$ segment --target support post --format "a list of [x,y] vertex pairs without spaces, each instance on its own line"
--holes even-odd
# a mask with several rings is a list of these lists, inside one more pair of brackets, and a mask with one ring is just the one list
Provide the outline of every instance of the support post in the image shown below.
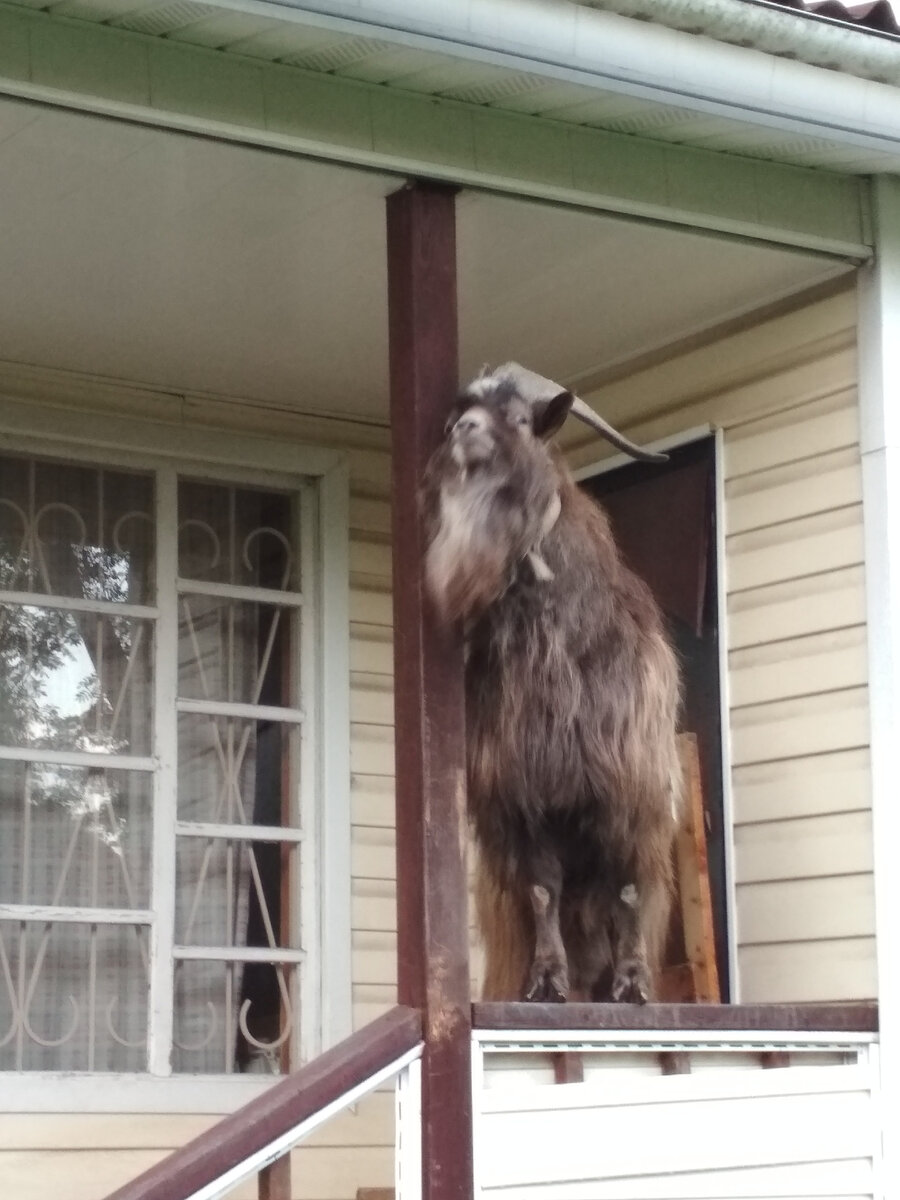
[[258,1193],[258,1200],[291,1200],[292,1193],[291,1182],[291,1157],[289,1151],[264,1168],[259,1172],[257,1185]]
[[425,1041],[422,1074],[423,1200],[466,1200],[472,1196],[472,1121],[466,855],[465,740],[462,643],[459,636],[437,628],[425,599],[422,570],[425,542],[417,497],[423,469],[438,440],[457,386],[457,338],[454,194],[446,188],[416,183],[393,194],[387,200],[387,227],[393,488],[392,499],[395,688],[398,951],[398,990],[401,1003],[422,1009]]
[[[880,1065],[884,1113],[895,1111],[900,1100],[900,939],[897,924],[900,907],[900,874],[896,866],[900,835],[900,649],[900,179],[881,177],[873,181],[876,256],[873,264],[861,269],[859,288],[860,435],[863,485],[868,641],[868,666],[876,934],[880,1036]],[[900,1147],[882,1128],[884,1159],[880,1195],[900,1195]]]

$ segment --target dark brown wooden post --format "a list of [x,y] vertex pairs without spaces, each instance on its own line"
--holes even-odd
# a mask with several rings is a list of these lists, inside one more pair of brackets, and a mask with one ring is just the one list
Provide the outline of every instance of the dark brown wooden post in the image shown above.
[[291,1200],[292,1193],[291,1180],[291,1160],[289,1152],[259,1172],[257,1185],[258,1193],[258,1200]]
[[424,595],[422,577],[424,533],[416,499],[424,465],[439,440],[457,384],[457,335],[454,195],[449,189],[416,183],[393,194],[387,199],[387,223],[393,488],[392,497],[398,885],[398,986],[400,1002],[422,1010],[426,1046],[423,1065],[423,1195],[426,1200],[465,1200],[473,1195],[470,1063],[470,1003],[468,953],[463,657],[459,636],[437,629]]

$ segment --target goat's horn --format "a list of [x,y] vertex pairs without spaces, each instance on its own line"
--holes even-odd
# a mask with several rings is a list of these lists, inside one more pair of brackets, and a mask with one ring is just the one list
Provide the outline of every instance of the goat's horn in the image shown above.
[[581,399],[574,395],[570,411],[572,415],[597,431],[611,443],[635,459],[648,462],[668,462],[668,454],[649,451],[639,447],[620,433]]
[[[546,406],[557,397],[567,394],[567,390],[556,383],[514,362],[508,362],[494,372],[494,377],[505,377],[513,382],[524,399],[534,406]],[[645,450],[637,446],[614,428],[578,397],[573,395],[569,412],[598,432],[614,445],[636,459],[649,462],[668,462],[668,455]]]

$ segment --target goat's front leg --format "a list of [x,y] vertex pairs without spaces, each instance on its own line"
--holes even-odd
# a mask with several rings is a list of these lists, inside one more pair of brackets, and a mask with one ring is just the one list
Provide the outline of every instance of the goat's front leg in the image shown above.
[[641,896],[636,885],[631,882],[622,888],[614,904],[612,915],[612,937],[613,977],[611,989],[612,1001],[644,1004],[650,999],[652,987],[651,973],[648,964],[647,948],[642,926],[642,904],[649,898]]
[[557,860],[548,858],[540,862],[540,870],[534,873],[539,881],[531,884],[528,892],[534,918],[535,938],[535,951],[525,991],[525,999],[529,1001],[562,1002],[567,999],[569,988],[567,957],[560,929],[559,914],[563,870]]

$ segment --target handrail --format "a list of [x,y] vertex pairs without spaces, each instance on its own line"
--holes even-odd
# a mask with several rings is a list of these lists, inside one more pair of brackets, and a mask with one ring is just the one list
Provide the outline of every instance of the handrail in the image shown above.
[[878,1033],[878,1008],[876,1004],[649,1004],[641,1006],[606,1003],[543,1004],[507,1002],[481,1002],[472,1005],[472,1023],[475,1030],[592,1031],[716,1031]]
[[106,1200],[185,1200],[273,1145],[278,1140],[404,1056],[415,1050],[422,1040],[422,1015],[414,1009],[397,1006],[292,1074],[109,1195]]

